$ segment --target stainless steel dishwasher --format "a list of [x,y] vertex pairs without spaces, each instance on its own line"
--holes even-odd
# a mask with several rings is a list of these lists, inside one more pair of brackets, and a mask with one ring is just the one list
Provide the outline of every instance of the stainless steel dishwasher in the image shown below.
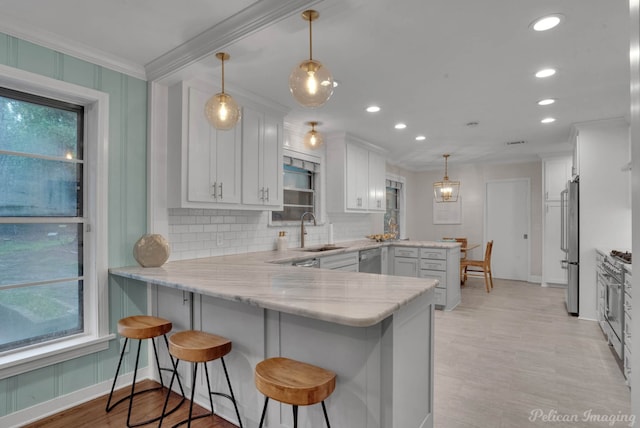
[[365,250],[359,251],[359,272],[381,274],[381,266],[382,262],[381,253],[381,248],[374,248],[376,249]]

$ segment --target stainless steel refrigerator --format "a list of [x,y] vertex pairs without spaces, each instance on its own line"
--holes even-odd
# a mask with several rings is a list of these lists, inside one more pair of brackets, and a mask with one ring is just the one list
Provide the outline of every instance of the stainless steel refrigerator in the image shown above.
[[565,258],[563,261],[563,268],[567,269],[568,273],[568,283],[565,296],[567,310],[570,314],[578,316],[579,312],[579,183],[578,178],[568,182],[566,189],[561,192],[561,249],[565,254]]

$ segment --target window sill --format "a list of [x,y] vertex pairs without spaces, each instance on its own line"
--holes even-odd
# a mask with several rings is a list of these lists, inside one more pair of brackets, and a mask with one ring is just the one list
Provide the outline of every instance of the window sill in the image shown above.
[[45,345],[35,346],[29,349],[13,352],[9,352],[4,355],[0,356],[0,379],[6,378],[47,366],[89,354],[105,350],[109,347],[109,341],[115,338],[115,334],[110,334],[102,337],[88,336],[80,336]]

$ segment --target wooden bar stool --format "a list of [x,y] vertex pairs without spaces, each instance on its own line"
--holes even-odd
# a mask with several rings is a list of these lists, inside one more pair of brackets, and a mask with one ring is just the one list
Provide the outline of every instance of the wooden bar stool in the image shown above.
[[259,427],[263,426],[269,398],[288,404],[293,405],[294,428],[297,428],[297,416],[298,406],[306,406],[321,402],[326,424],[330,428],[330,425],[324,401],[335,389],[336,373],[316,366],[282,357],[276,357],[267,359],[257,364],[255,370],[255,383],[258,390],[266,396]]
[[[133,405],[134,396],[144,393],[162,389],[164,386],[161,374],[160,379],[161,386],[147,389],[139,391],[135,391],[136,380],[142,340],[151,339],[154,351],[156,366],[160,375],[163,370],[174,372],[176,364],[171,356],[172,368],[164,368],[160,367],[157,349],[155,341],[156,337],[163,336],[168,349],[169,345],[166,334],[172,330],[172,323],[165,319],[152,316],[139,315],[124,318],[119,320],[117,327],[119,334],[125,338],[124,346],[122,348],[116,372],[106,407],[106,412],[110,411],[116,406],[125,400],[129,400],[129,405],[127,419],[127,426],[131,428],[151,423],[160,420],[164,415],[165,408],[162,415],[132,424],[130,422]],[[138,345],[131,389],[130,394],[122,398],[115,403],[111,404],[113,394],[123,359],[129,339],[138,339]],[[172,409],[165,414],[170,414],[177,410],[184,401],[184,391],[183,393],[183,399]],[[183,391],[182,385],[179,378],[178,383],[181,391]]]
[[[224,358],[231,350],[233,342],[223,337],[201,331],[189,330],[173,334],[169,339],[169,353],[176,358],[175,370],[170,382],[169,389],[163,408],[163,414],[168,403],[172,385],[177,373],[177,368],[181,359],[194,363],[193,377],[191,393],[191,400],[188,418],[174,425],[173,428],[187,423],[190,428],[192,420],[214,415],[213,395],[225,397],[233,403],[240,428],[243,428],[237,404],[230,381]],[[203,362],[208,390],[208,394],[212,412],[194,417],[192,415],[198,364]],[[219,392],[212,392],[206,363],[217,359],[221,360],[230,394]],[[162,426],[162,417],[158,426]]]

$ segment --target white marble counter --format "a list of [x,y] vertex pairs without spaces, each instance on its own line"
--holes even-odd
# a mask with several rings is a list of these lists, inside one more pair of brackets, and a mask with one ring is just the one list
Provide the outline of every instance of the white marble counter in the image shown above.
[[384,246],[399,246],[449,248],[461,245],[457,243],[422,241],[393,241],[378,243],[371,241],[336,243],[341,249],[319,252],[311,252],[294,249],[223,256],[170,262],[158,268],[144,268],[137,266],[110,269],[110,274],[218,298],[245,303],[263,308],[350,326],[365,327],[375,325],[409,302],[437,285],[437,280],[323,270],[290,266],[291,262],[315,257]]

